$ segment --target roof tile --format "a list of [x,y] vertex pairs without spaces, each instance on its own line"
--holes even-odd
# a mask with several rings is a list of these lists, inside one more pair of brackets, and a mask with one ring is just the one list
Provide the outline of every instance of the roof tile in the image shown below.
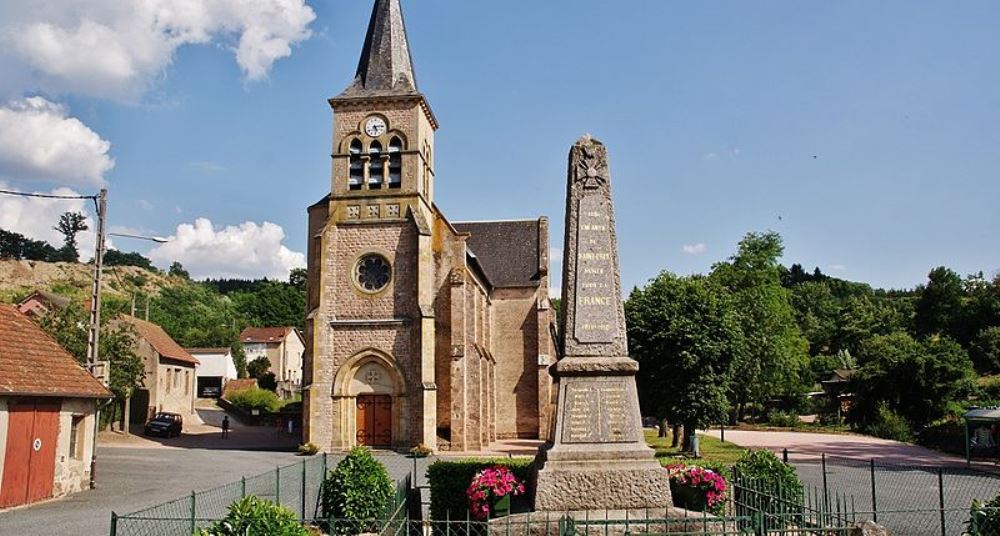
[[72,397],[87,398],[107,398],[111,396],[109,391],[80,365],[77,360],[37,325],[13,306],[0,305],[0,394],[9,395]]

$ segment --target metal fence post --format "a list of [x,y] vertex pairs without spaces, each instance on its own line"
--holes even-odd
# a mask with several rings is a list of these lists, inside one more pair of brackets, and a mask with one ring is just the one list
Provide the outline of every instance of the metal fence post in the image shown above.
[[788,465],[789,457],[788,448],[783,448],[782,455],[783,462]]
[[822,471],[823,493],[823,504],[827,511],[829,510],[828,479],[826,457],[825,451],[821,456],[822,464]]
[[246,496],[246,477],[245,475],[241,477],[241,498],[245,498]]
[[874,459],[870,459],[870,466],[871,488],[871,503],[873,515],[873,520],[876,524],[878,521],[877,496],[876,492],[875,475],[875,463]]
[[301,519],[304,521],[306,517],[306,477],[307,479],[306,461],[304,460],[302,461],[301,486],[301,494],[300,498],[301,506]]
[[938,470],[939,503],[940,513],[940,520],[941,536],[946,536],[946,524],[945,507],[943,487],[943,469],[939,467]]
[[280,496],[280,489],[281,485],[280,476],[280,466],[276,466],[276,472],[275,470],[276,475],[275,484],[275,503],[281,505]]
[[194,534],[196,527],[196,493],[192,490],[190,497],[190,528],[189,532]]
[[411,475],[411,484],[414,488],[416,486],[417,476],[417,456],[413,454],[413,467]]
[[118,515],[112,510],[111,517],[111,521],[110,536],[117,536],[117,527]]

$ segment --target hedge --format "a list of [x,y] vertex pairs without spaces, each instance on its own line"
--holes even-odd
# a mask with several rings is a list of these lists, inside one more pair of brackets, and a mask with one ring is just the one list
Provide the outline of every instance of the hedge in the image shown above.
[[[476,473],[488,467],[499,465],[509,468],[518,479],[529,485],[532,471],[532,458],[472,458],[456,460],[437,460],[429,466],[426,473],[430,485],[431,497],[430,513],[431,519],[438,520],[450,519],[463,520],[469,516],[469,504],[466,491]],[[529,492],[522,497],[531,496]]]

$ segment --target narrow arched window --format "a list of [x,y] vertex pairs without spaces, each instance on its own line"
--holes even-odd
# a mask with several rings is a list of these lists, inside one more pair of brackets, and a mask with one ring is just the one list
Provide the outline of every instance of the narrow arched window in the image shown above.
[[370,159],[369,166],[369,188],[374,187],[381,187],[384,177],[384,172],[382,154],[382,147],[381,143],[377,141],[372,141],[369,147],[369,155]]
[[362,160],[362,145],[360,140],[355,139],[351,143],[349,149],[349,190],[357,190],[362,188],[364,180],[364,163]]
[[389,147],[389,188],[401,188],[402,154],[402,143],[398,137],[393,137],[390,142]]

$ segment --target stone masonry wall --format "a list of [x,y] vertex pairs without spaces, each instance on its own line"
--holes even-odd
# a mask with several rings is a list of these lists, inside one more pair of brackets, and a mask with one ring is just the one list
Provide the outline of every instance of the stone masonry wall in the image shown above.
[[497,403],[496,412],[497,434],[498,438],[535,438],[539,437],[538,370],[539,339],[536,306],[536,287],[495,289],[493,302],[494,328],[493,354],[496,360],[496,379]]

